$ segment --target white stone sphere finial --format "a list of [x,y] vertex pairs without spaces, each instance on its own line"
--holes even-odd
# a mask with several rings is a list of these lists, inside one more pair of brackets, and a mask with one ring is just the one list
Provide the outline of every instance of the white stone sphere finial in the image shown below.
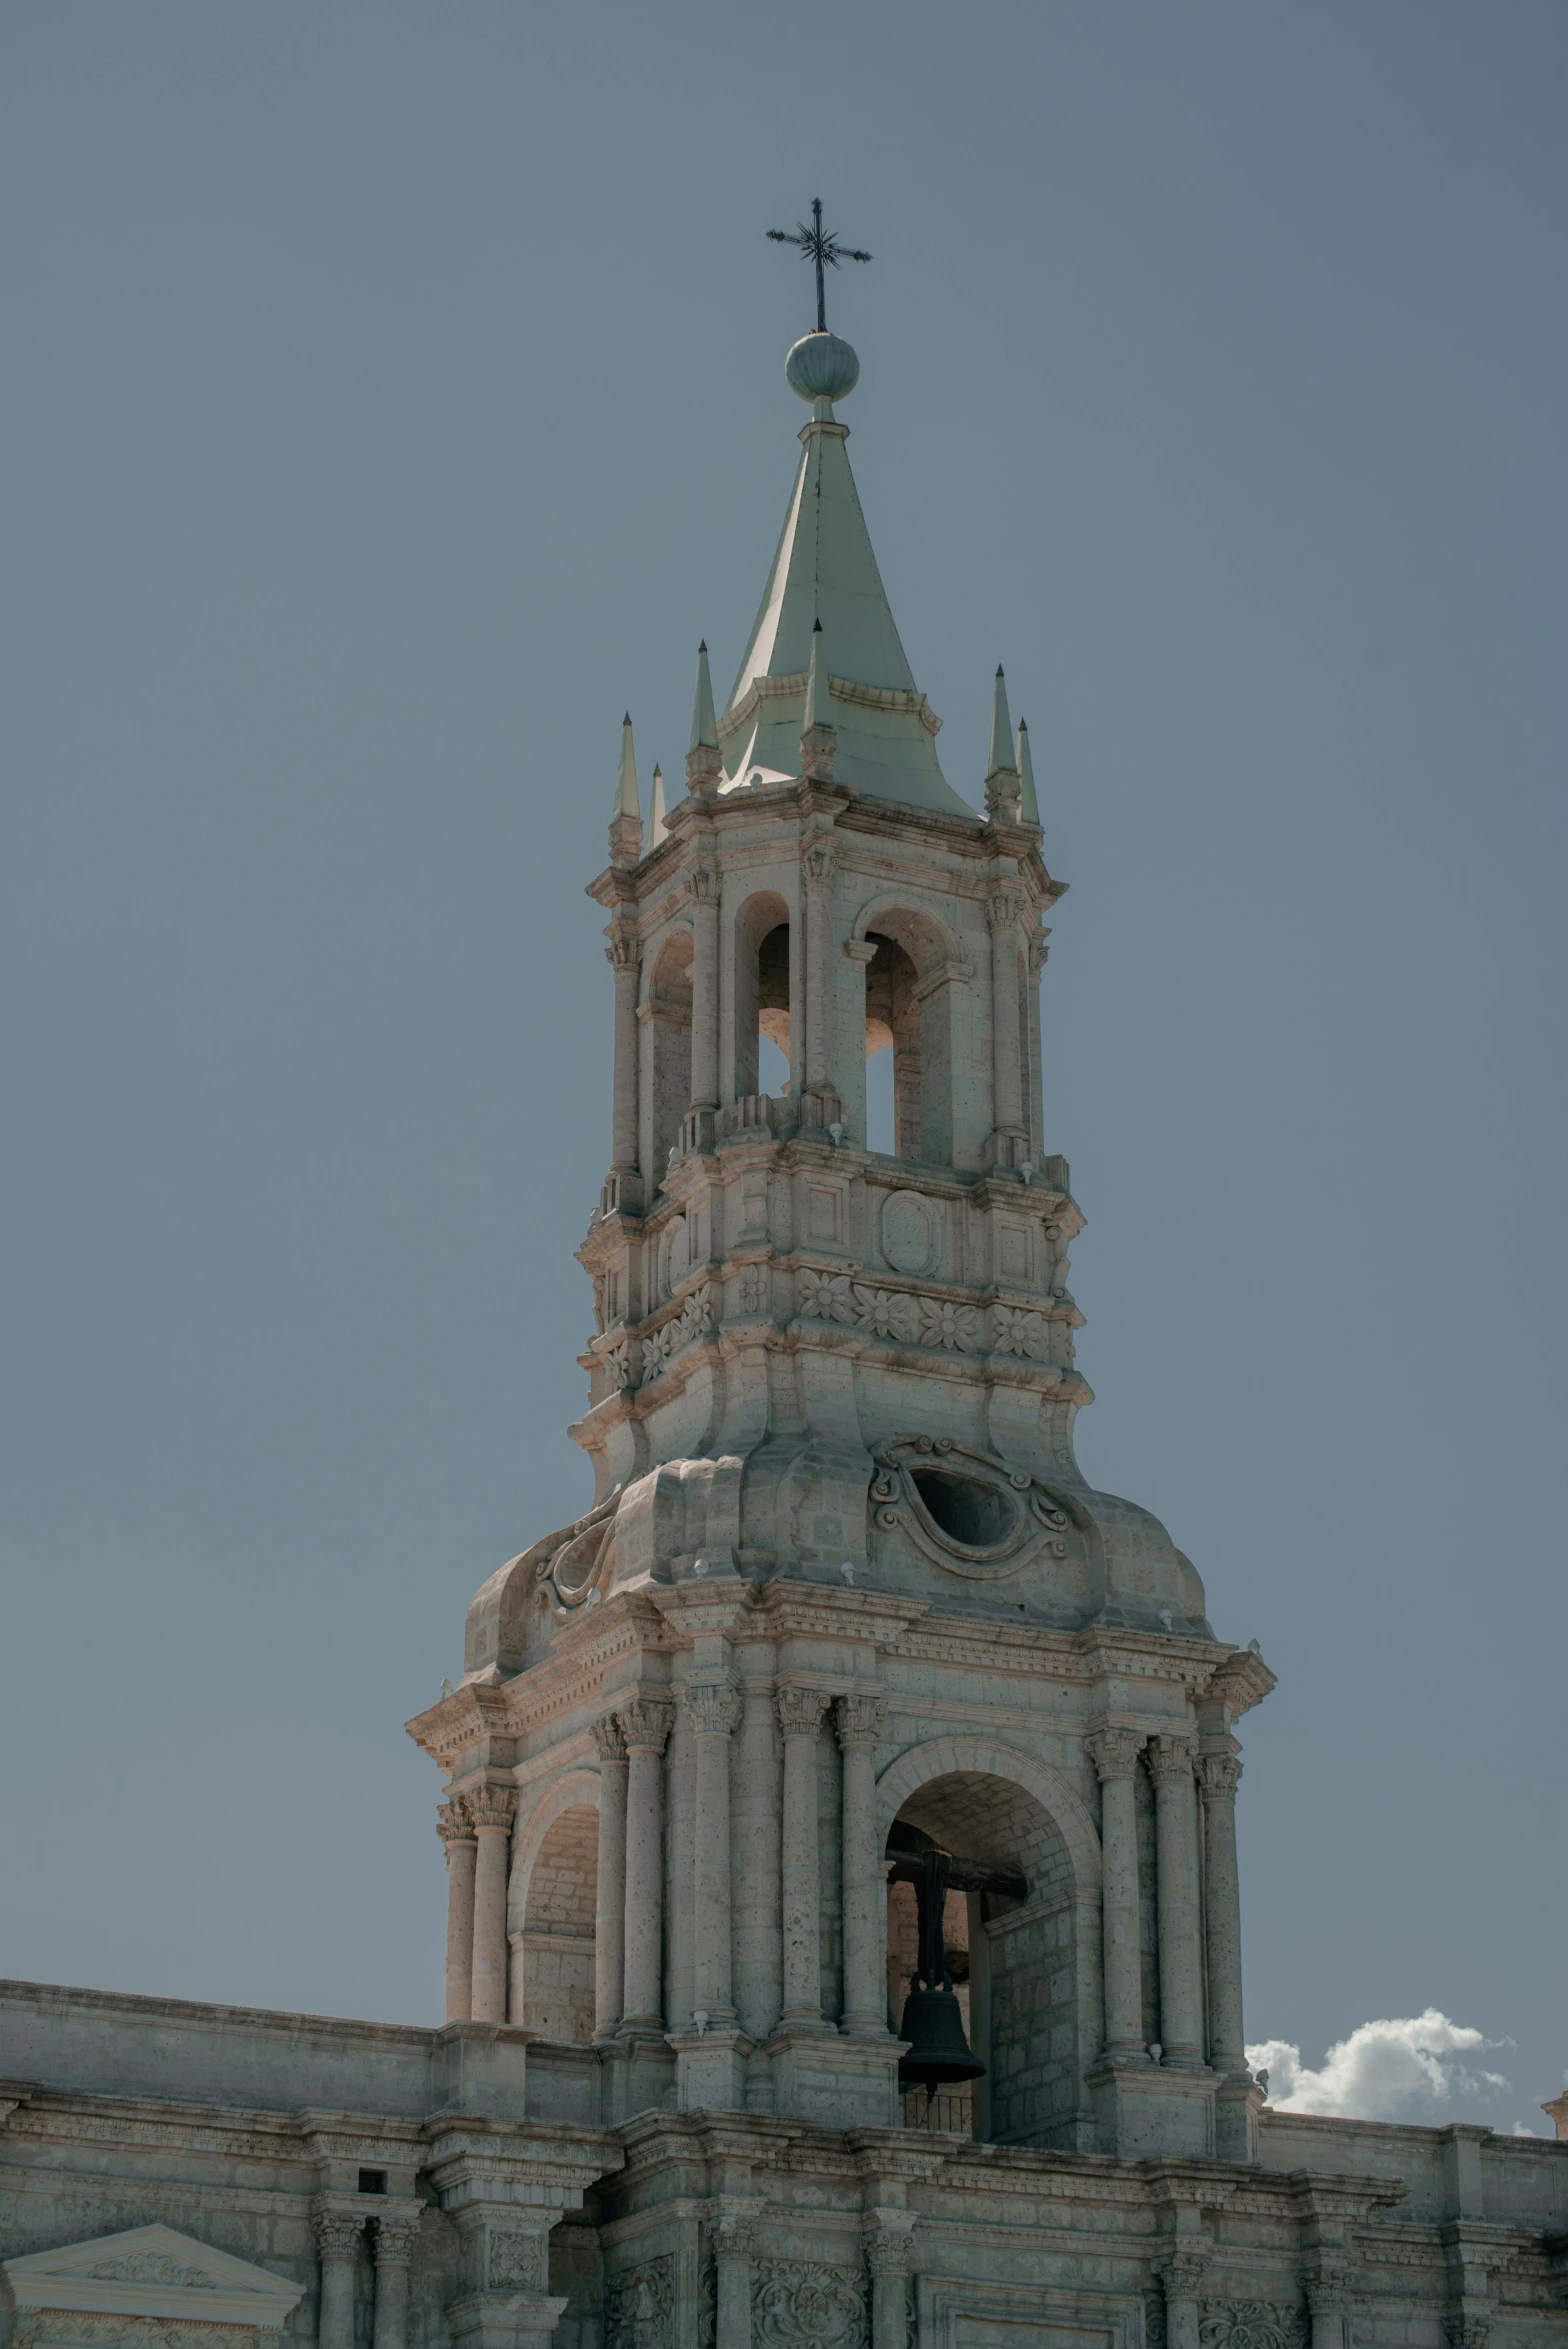
[[799,339],[786,357],[786,378],[797,395],[808,402],[831,401],[847,396],[858,382],[860,371],[858,355],[846,341],[830,331],[817,330]]

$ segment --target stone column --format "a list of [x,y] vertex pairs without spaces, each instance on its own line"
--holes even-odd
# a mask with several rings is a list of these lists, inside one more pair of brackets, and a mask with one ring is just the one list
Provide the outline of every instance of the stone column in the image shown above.
[[782,2007],[781,1866],[782,1757],[771,1685],[750,1679],[743,1685],[743,1713],[738,1739],[734,1827],[736,1842],[736,2000],[740,2027],[758,2044],[772,2035]]
[[638,1166],[638,1082],[639,1038],[637,1007],[642,947],[636,937],[619,934],[605,950],[613,971],[614,995],[612,1126],[612,1164],[617,1174],[634,1175]]
[[837,1735],[843,1759],[841,1836],[844,1951],[843,2009],[839,2025],[842,2034],[886,2039],[886,1876],[876,1832],[875,1753],[886,1705],[882,1697],[852,1693],[838,1698],[835,1708]]
[[711,866],[699,865],[687,876],[686,887],[690,900],[693,935],[692,1000],[691,1109],[693,1113],[716,1110],[719,1096],[719,968],[718,945],[719,876]]
[[508,1865],[511,1828],[517,1804],[514,1788],[483,1785],[469,1790],[466,1797],[478,1844],[475,1868],[471,2015],[473,2020],[504,2024],[507,2020],[508,1953],[507,1926]]
[[993,1164],[1010,1166],[1018,1158],[1023,1137],[1023,1114],[1020,1047],[1018,926],[1025,904],[1017,890],[996,890],[986,904],[991,934],[993,1067]]
[[471,2019],[474,1924],[476,1837],[465,1799],[456,1795],[438,1809],[438,1828],[446,1853],[448,1884],[444,2020],[448,2023]]
[[819,838],[806,849],[802,862],[806,891],[806,1034],[804,1095],[807,1103],[806,1124],[825,1126],[837,1120],[839,1111],[831,1074],[831,998],[833,975],[830,957],[832,890],[837,851],[833,840]]
[[735,2020],[732,1971],[732,1852],[730,1822],[730,1739],[741,1712],[736,1685],[727,1680],[686,1685],[685,1697],[695,1736],[694,1971],[693,2013],[704,2011],[715,2029],[728,2028]]
[[713,2233],[716,2279],[716,2349],[752,2349],[751,2298],[751,2264],[754,2246],[752,2229],[746,2222],[727,2217],[721,2218]]
[[[1305,2288],[1311,2323],[1311,2349],[1347,2349],[1351,2300],[1349,2277],[1345,2269],[1337,2263],[1320,2261],[1316,2271],[1305,2278]],[[1455,2343],[1455,2349],[1466,2349],[1463,2343]],[[1477,2344],[1474,2349],[1484,2349],[1484,2344]]]
[[644,1696],[620,1707],[616,1715],[629,1753],[626,1839],[624,2001],[623,2027],[663,2036],[661,2001],[663,1827],[662,1758],[674,1716],[674,1706],[667,1700]]
[[776,1702],[785,1747],[781,1871],[784,1955],[784,2005],[781,2022],[786,2027],[822,2029],[820,1965],[820,1896],[818,1814],[818,1733],[828,1699],[823,1691],[790,1684],[778,1689]]
[[1157,1861],[1157,1901],[1161,2030],[1164,2063],[1181,2069],[1203,2067],[1202,1973],[1200,1957],[1193,1743],[1188,1738],[1159,1735],[1148,1744],[1148,1762],[1156,1793]]
[[420,2225],[420,2208],[395,2206],[377,2210],[372,2217],[375,2264],[375,2295],[373,2349],[406,2349],[410,2265]]
[[1085,1742],[1100,1779],[1102,1799],[1102,1923],[1104,1960],[1105,2056],[1122,2060],[1147,2060],[1143,2031],[1135,1781],[1143,1734],[1123,1729],[1106,1729]]
[[1177,2249],[1157,2263],[1165,2300],[1167,2349],[1199,2349],[1200,2295],[1208,2249],[1205,2242],[1194,2241]]
[[905,2349],[908,2336],[908,2279],[912,2263],[913,2243],[908,2229],[872,2229],[861,2237],[871,2281],[870,2349]]
[[1240,1904],[1235,1828],[1235,1797],[1243,1766],[1234,1750],[1203,1752],[1198,1767],[1204,1812],[1205,1917],[1207,1938],[1209,2061],[1213,2068],[1225,2075],[1246,2075],[1242,1994]]
[[320,2293],[317,2332],[318,2349],[354,2349],[355,2327],[355,2281],[358,2252],[364,2224],[363,2213],[322,2204],[312,2209],[312,2220],[320,2262]]
[[594,1722],[593,1732],[598,1753],[600,1785],[595,1918],[595,2038],[609,2037],[620,2023],[624,2006],[626,1841],[628,1760],[625,1739],[613,1715]]

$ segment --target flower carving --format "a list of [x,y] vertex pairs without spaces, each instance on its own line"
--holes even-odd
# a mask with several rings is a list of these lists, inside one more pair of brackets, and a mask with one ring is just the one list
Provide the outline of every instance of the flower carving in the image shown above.
[[799,1302],[802,1315],[821,1320],[852,1324],[858,1319],[849,1276],[823,1273],[807,1267],[799,1275]]
[[918,1318],[914,1299],[906,1293],[856,1284],[853,1289],[857,1323],[879,1337],[912,1343],[916,1333]]
[[975,1308],[938,1299],[922,1297],[918,1301],[921,1340],[926,1344],[952,1350],[977,1351],[979,1342],[978,1314]]
[[1046,1325],[1042,1314],[998,1305],[993,1311],[993,1350],[998,1354],[1037,1359],[1043,1355],[1046,1341]]

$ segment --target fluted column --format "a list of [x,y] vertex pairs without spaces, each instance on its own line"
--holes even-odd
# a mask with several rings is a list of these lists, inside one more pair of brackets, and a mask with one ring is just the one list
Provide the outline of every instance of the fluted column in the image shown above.
[[410,2266],[422,2216],[417,2206],[379,2209],[373,2216],[375,2287],[373,2349],[406,2349]]
[[448,1901],[445,1968],[444,2020],[449,2023],[471,2019],[474,1926],[476,1835],[465,1799],[456,1795],[439,1807],[438,1828],[445,1851],[448,1874]]
[[592,1725],[599,1761],[600,1794],[596,1875],[595,1932],[595,2037],[606,2038],[619,2026],[624,2006],[626,1842],[628,1758],[624,1737],[614,1716],[606,1716]]
[[751,2264],[755,2246],[753,2228],[744,2221],[722,2216],[713,2232],[716,2290],[715,2349],[752,2349],[751,2296]]
[[311,2212],[320,2265],[320,2291],[317,2330],[318,2349],[355,2349],[355,2283],[359,2246],[365,2221],[362,2212],[318,2204]]
[[844,1953],[843,2008],[839,2029],[846,2035],[886,2038],[886,1880],[876,1833],[875,1754],[886,1704],[881,1697],[853,1694],[839,1697],[835,1707],[837,1737],[842,1755],[842,1809],[841,1834]]
[[908,2280],[913,2258],[912,2236],[908,2228],[888,2228],[869,2230],[861,2237],[871,2283],[871,2349],[905,2349],[908,2337]]
[[628,1778],[625,1887],[624,2027],[662,2035],[661,1978],[663,1907],[663,1754],[674,1717],[673,1704],[659,1698],[640,1698],[618,1708],[616,1716],[628,1749]]
[[483,1786],[468,1790],[466,1797],[478,1844],[475,1868],[471,2016],[476,2021],[503,2023],[507,2021],[508,1952],[506,1923],[510,1835],[517,1802],[514,1788]]
[[1018,928],[1025,902],[1017,890],[997,890],[986,903],[991,934],[993,1070],[993,1121],[992,1156],[994,1165],[1012,1165],[1019,1159],[1023,1142],[1023,1115],[1020,1042]]
[[719,877],[715,869],[701,864],[688,875],[686,885],[690,901],[693,937],[692,991],[691,1111],[713,1111],[719,1104],[719,968],[718,945]]
[[830,956],[832,892],[837,850],[832,839],[818,839],[805,852],[802,863],[806,895],[806,1036],[804,1093],[808,1101],[806,1124],[821,1126],[837,1121],[839,1111],[831,1075],[831,995],[833,976]]
[[1198,1767],[1204,1814],[1204,1859],[1208,1984],[1209,2056],[1211,2067],[1229,2076],[1246,2074],[1242,1988],[1240,1900],[1234,1805],[1243,1764],[1233,1749],[1202,1752]]
[[1102,1827],[1102,1915],[1106,2058],[1125,2060],[1147,2059],[1143,2032],[1135,1778],[1143,1735],[1126,1729],[1107,1729],[1088,1739],[1087,1748],[1101,1782]]
[[818,1733],[828,1699],[823,1691],[791,1684],[777,1690],[778,1715],[784,1742],[784,1773],[781,1874],[784,1953],[784,2005],[781,2021],[785,2027],[821,2028],[820,1877],[818,1818]]
[[1193,2069],[1203,2065],[1202,1973],[1200,1951],[1194,1771],[1195,1747],[1188,1738],[1160,1735],[1149,1742],[1148,1763],[1155,1785],[1157,1845],[1157,1906],[1161,2019],[1160,2030],[1164,2064]]
[[688,1684],[684,1692],[695,1738],[694,1965],[693,2014],[704,2012],[714,2028],[727,2028],[734,2023],[732,1940],[732,1855],[730,1817],[730,1738],[740,1715],[740,1699],[733,1681],[728,1680]]
[[635,936],[615,935],[606,951],[613,972],[614,1000],[612,1120],[612,1166],[618,1175],[634,1174],[638,1165],[638,1086],[639,1038],[637,1007],[642,946]]

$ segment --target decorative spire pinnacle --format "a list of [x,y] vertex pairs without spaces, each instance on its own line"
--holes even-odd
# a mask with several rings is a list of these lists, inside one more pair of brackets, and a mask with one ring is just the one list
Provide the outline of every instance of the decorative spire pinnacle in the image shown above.
[[999,663],[995,676],[989,762],[985,788],[985,800],[988,814],[1006,821],[1018,819],[1020,798],[1020,777],[1015,761],[1015,751],[1003,669]]
[[1039,826],[1041,820],[1026,720],[1019,718],[1017,737],[1017,764],[1021,788],[1021,819],[1026,823]]
[[657,763],[653,771],[649,831],[649,850],[656,849],[668,835],[668,830],[662,769]]
[[631,718],[628,712],[624,717],[620,757],[610,829],[610,857],[613,866],[629,866],[638,863],[641,854],[643,835]]
[[802,774],[810,780],[832,782],[836,743],[836,730],[831,711],[828,671],[821,622],[818,618],[813,624],[805,698],[804,725],[800,740]]
[[712,691],[706,640],[699,644],[690,742],[686,762],[688,789],[693,793],[715,789],[723,777]]

